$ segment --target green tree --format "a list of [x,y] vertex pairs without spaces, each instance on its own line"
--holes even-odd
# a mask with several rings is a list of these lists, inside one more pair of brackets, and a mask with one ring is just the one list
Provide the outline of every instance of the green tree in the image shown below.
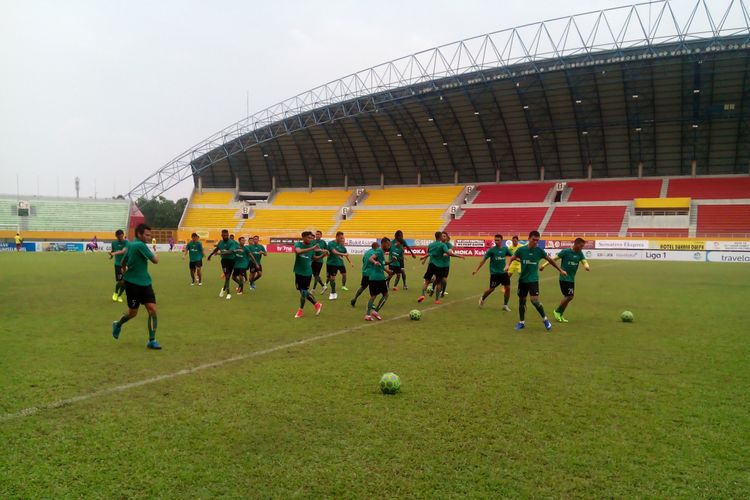
[[145,217],[147,224],[154,228],[177,228],[181,217],[187,203],[187,198],[182,198],[176,201],[169,200],[161,196],[150,199],[141,198],[136,203]]

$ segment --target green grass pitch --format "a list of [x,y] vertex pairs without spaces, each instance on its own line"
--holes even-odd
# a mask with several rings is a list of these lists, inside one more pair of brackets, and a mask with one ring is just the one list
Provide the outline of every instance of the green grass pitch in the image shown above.
[[[516,333],[517,297],[511,296],[512,313],[502,313],[498,291],[479,310],[476,300],[488,281],[487,269],[471,277],[476,260],[454,261],[444,305],[416,304],[422,269],[417,260],[406,263],[410,290],[395,292],[382,312],[384,322],[364,323],[365,296],[353,310],[348,303],[359,283],[359,264],[350,273],[349,292],[339,291],[339,301],[326,300],[319,318],[308,305],[304,319],[292,319],[298,304],[289,255],[274,255],[263,260],[266,273],[255,292],[220,300],[219,261],[207,263],[204,287],[189,287],[187,263],[175,254],[162,256],[162,263],[151,267],[158,304],[160,353],[146,350],[146,311],[124,326],[119,342],[111,339],[111,324],[125,309],[112,301],[113,270],[107,255],[3,253],[0,262],[0,498],[127,497],[454,497],[748,497],[750,493],[750,347],[747,315],[750,267],[732,264],[591,262],[592,273],[579,272],[576,297],[566,315],[571,321],[546,333],[535,310],[529,308],[526,331]],[[542,272],[541,300],[550,316],[561,295],[553,269]],[[389,370],[401,376],[401,392],[390,397],[380,393],[378,379]],[[423,311],[421,321],[409,321],[408,312],[416,307]],[[620,322],[621,311],[634,311],[635,323]],[[177,376],[138,384],[170,373]]]

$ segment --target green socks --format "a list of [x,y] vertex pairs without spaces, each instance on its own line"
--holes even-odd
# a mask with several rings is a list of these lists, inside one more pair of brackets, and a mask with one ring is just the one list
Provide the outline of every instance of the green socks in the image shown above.
[[300,304],[299,308],[302,309],[304,308],[306,297],[306,293],[302,291],[300,291]]
[[372,299],[371,298],[368,302],[366,314],[369,316],[371,311],[374,309],[374,300]]
[[329,280],[330,285],[331,289],[331,293],[336,293],[336,284],[335,280],[331,279],[333,280]]
[[388,299],[388,295],[383,295],[380,300],[376,308],[376,311],[380,311]]
[[151,341],[155,340],[155,336],[157,327],[157,318],[156,314],[152,315],[149,315],[148,319],[149,341]]
[[125,323],[131,319],[128,314],[124,314],[118,322],[119,325],[121,326]]
[[544,309],[542,305],[539,301],[532,301],[532,304],[538,312],[542,318],[545,318],[546,316]]

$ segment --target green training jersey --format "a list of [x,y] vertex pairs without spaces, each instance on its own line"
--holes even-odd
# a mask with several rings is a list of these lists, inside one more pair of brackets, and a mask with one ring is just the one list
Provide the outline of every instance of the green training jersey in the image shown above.
[[541,260],[548,255],[543,249],[537,246],[532,249],[527,246],[522,246],[516,250],[515,255],[520,258],[521,270],[519,282],[527,283],[538,282],[539,280],[538,270]]
[[256,244],[258,245],[252,244],[254,245],[249,245],[251,252],[255,259],[258,265],[261,265],[261,260],[263,256],[263,253],[267,253],[266,248],[261,244]]
[[339,252],[344,254],[348,253],[346,248],[343,244],[339,244],[335,241],[332,241],[327,244],[327,248],[330,252],[327,259],[327,265],[333,265],[340,266],[344,265],[343,258],[339,256],[332,253],[332,250],[335,250]]
[[445,243],[436,240],[429,245],[427,251],[430,258],[430,263],[438,267],[444,268],[449,266],[449,258],[450,257],[443,255],[449,251],[449,249]]
[[567,276],[560,275],[560,281],[570,282],[574,282],[576,273],[580,262],[585,260],[584,252],[577,252],[569,248],[561,251],[558,255],[561,261],[561,268],[567,272]]
[[186,247],[189,257],[189,262],[200,262],[203,258],[203,249],[201,241],[191,241],[187,243]]
[[314,252],[315,256],[319,256],[323,255],[323,251],[328,249],[328,245],[326,244],[325,240],[319,240],[315,239],[312,243],[313,245],[317,244],[320,248]]
[[402,261],[404,257],[404,249],[402,245],[398,241],[394,241],[391,246],[389,252],[390,256],[390,260],[391,266],[396,266],[400,267]]
[[[295,261],[293,271],[296,274],[303,276],[312,276],[312,262],[313,252],[308,252],[295,255]],[[305,245],[302,241],[295,243],[294,248],[304,249],[311,248],[315,246],[317,242],[313,241],[307,245]]]
[[[445,244],[448,249],[452,251],[453,245],[451,242],[446,242]],[[451,257],[445,257],[447,265],[444,267],[450,267],[451,259]]]
[[505,246],[499,247],[494,245],[492,248],[488,249],[484,256],[484,260],[490,260],[490,274],[501,274],[505,273],[506,257],[509,257],[513,255],[511,251]]
[[363,263],[362,268],[362,277],[367,276],[369,279],[370,267],[373,265],[369,261],[370,256],[374,255],[375,249],[371,249],[367,250],[363,256],[362,263]]
[[235,259],[234,268],[242,270],[249,268],[250,260],[251,249],[246,245],[237,249],[235,253]]
[[[239,244],[237,241],[229,239],[225,241],[222,238],[216,245],[220,252],[221,260],[230,260],[234,261],[236,257],[235,251],[239,248]],[[229,252],[228,254],[224,254],[224,252]]]
[[152,284],[152,280],[148,272],[148,262],[152,259],[154,255],[145,243],[140,240],[136,240],[132,242],[129,242],[125,260],[127,270],[124,275],[124,281],[140,286],[147,286]]
[[380,267],[371,263],[370,262],[369,273],[369,279],[372,281],[382,281],[386,279],[385,274],[384,265],[385,267],[385,256],[384,252],[381,248],[372,250],[371,256],[375,256],[376,260],[380,263]]
[[[124,239],[121,243],[119,240],[114,240],[111,245],[112,252],[120,251],[128,247],[128,241]],[[122,262],[123,258],[125,254],[119,254],[114,256],[114,263],[116,266],[120,266]]]

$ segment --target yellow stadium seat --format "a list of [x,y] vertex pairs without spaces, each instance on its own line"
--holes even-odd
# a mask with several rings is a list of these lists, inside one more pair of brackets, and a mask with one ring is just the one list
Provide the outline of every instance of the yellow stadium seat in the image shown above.
[[392,236],[395,231],[400,229],[404,232],[406,237],[431,237],[434,232],[440,229],[446,222],[442,217],[444,209],[383,210],[355,210],[347,221],[342,221],[338,229],[348,235],[353,236],[359,234],[371,236]]
[[291,210],[255,209],[253,217],[245,221],[242,228],[259,232],[267,232],[270,230],[295,234],[305,230],[319,229],[326,233],[336,222],[337,210]]
[[272,203],[273,206],[333,206],[338,207],[344,205],[351,194],[351,191],[337,190],[317,190],[312,192],[290,191],[281,191],[277,193]]
[[193,195],[190,203],[198,205],[207,205],[211,204],[216,205],[226,205],[232,202],[234,198],[234,193],[231,191],[213,192],[215,191],[205,191],[202,193],[195,191]]
[[230,229],[235,227],[239,221],[237,209],[216,209],[196,208],[189,205],[181,227],[192,228],[207,228]]
[[431,186],[429,187],[418,187],[374,189],[368,189],[363,205],[368,206],[409,205],[449,205],[459,194],[463,190],[463,186]]

